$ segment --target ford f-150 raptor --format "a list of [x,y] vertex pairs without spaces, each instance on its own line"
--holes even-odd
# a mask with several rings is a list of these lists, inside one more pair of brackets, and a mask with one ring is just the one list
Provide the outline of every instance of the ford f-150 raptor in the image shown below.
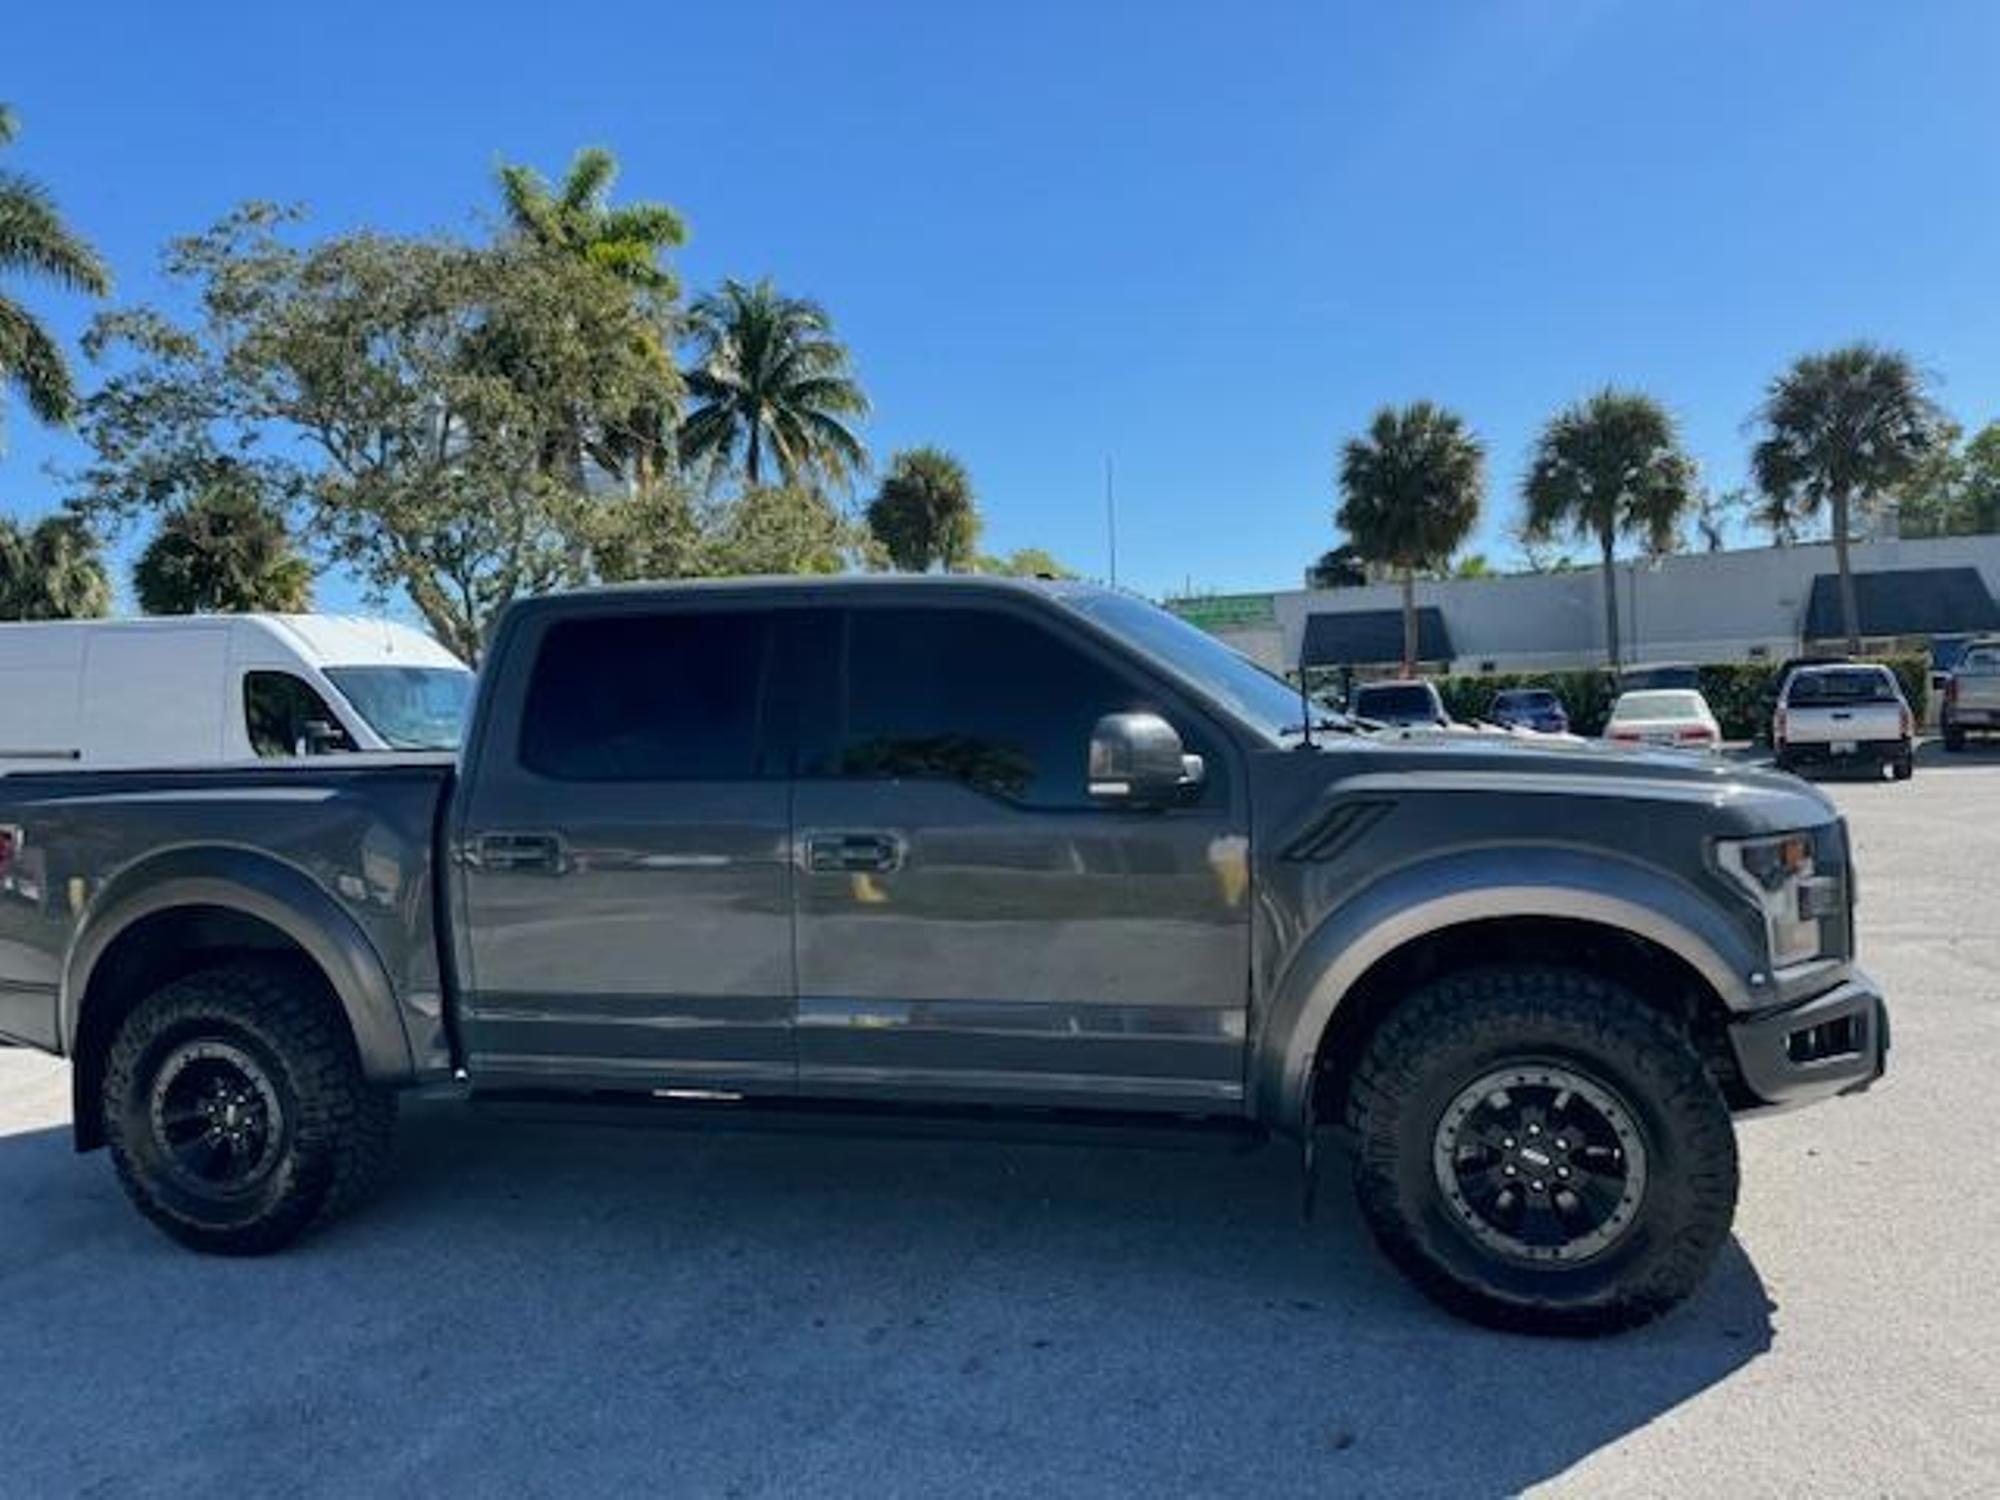
[[1729,1233],[1739,1180],[1732,1114],[1866,1089],[1885,1065],[1884,1002],[1854,961],[1853,882],[1844,824],[1810,786],[1712,758],[1490,739],[1376,739],[1302,712],[1299,692],[1169,613],[1083,584],[854,577],[588,591],[518,603],[497,627],[459,756],[329,755],[283,766],[16,774],[0,780],[0,1034],[71,1059],[78,1148],[107,1147],[137,1208],[173,1237],[202,1251],[269,1252],[356,1202],[386,1159],[399,1090],[704,1100],[834,1100],[962,1113],[1191,1117],[1299,1139],[1349,1145],[1361,1211],[1387,1254],[1436,1300],[1477,1320],[1540,1331],[1594,1332],[1642,1323],[1691,1293]]

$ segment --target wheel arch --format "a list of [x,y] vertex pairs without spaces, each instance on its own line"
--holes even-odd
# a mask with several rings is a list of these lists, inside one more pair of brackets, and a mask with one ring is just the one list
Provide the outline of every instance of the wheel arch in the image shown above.
[[1251,1077],[1254,1113],[1273,1129],[1296,1130],[1303,1119],[1308,1090],[1330,1071],[1336,1092],[1373,1025],[1415,984],[1436,973],[1486,962],[1563,962],[1610,971],[1650,1002],[1674,1008],[1697,1027],[1697,1041],[1728,1089],[1733,1062],[1721,1031],[1729,1012],[1755,1004],[1748,979],[1761,959],[1709,900],[1666,874],[1621,859],[1559,850],[1490,849],[1428,861],[1398,872],[1328,914],[1302,943],[1274,986]]
[[103,1144],[96,1100],[106,1051],[119,1021],[146,995],[184,974],[239,956],[284,954],[306,965],[320,977],[345,1018],[365,1076],[376,1082],[402,1082],[414,1076],[413,1054],[388,972],[360,926],[309,874],[270,856],[247,850],[189,848],[163,853],[120,872],[93,900],[71,941],[58,998],[58,1021],[65,1050],[72,1059],[73,1116],[78,1150]]

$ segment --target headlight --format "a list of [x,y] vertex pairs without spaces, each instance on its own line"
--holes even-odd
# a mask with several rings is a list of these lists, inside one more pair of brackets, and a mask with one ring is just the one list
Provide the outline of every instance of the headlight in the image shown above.
[[1826,950],[1824,919],[1839,913],[1841,894],[1838,878],[1816,874],[1811,834],[1795,833],[1761,838],[1719,841],[1716,846],[1717,865],[1763,913],[1771,964],[1779,968],[1821,957]]

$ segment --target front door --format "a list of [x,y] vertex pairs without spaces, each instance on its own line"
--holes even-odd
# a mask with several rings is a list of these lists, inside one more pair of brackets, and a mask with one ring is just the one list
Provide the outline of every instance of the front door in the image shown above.
[[458,840],[463,900],[463,1039],[476,1085],[789,1091],[793,1081],[788,779],[781,755],[766,743],[762,714],[773,633],[771,614],[697,599],[690,608],[608,601],[601,613],[563,616],[514,648],[534,669],[501,678]]
[[[1242,1096],[1249,890],[1244,799],[1221,728],[1092,635],[1001,598],[920,600],[858,602],[838,628],[817,634],[828,655],[810,681],[833,684],[826,710],[803,715],[793,821],[798,884],[798,1050],[801,1092],[1005,1103],[1232,1112]],[[1094,803],[1085,790],[1090,731],[1100,715],[1133,710],[1160,712],[1206,760],[1207,784],[1187,806],[1146,812]]]

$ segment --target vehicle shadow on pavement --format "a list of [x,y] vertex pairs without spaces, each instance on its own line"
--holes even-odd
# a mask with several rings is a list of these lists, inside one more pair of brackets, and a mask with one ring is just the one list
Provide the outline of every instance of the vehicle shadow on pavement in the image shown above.
[[1915,763],[1919,770],[1968,770],[2000,766],[2000,737],[1980,740],[1969,740],[1962,750],[1955,752],[1946,751],[1941,740],[1931,740],[1920,743],[1915,754]]
[[445,1104],[407,1110],[395,1176],[374,1206],[282,1256],[260,1260],[203,1259],[172,1248],[126,1207],[103,1158],[75,1159],[63,1130],[0,1137],[0,1417],[9,1483],[25,1493],[207,1489],[217,1482],[300,1493],[435,1487],[447,1492],[548,1493],[628,1489],[687,1494],[1508,1493],[1555,1475],[1728,1378],[1771,1344],[1770,1305],[1754,1267],[1733,1242],[1702,1295],[1656,1328],[1583,1344],[1501,1335],[1455,1323],[1412,1293],[1369,1244],[1333,1158],[1315,1223],[1301,1225],[1294,1154],[1171,1145],[1097,1146],[520,1122]]

